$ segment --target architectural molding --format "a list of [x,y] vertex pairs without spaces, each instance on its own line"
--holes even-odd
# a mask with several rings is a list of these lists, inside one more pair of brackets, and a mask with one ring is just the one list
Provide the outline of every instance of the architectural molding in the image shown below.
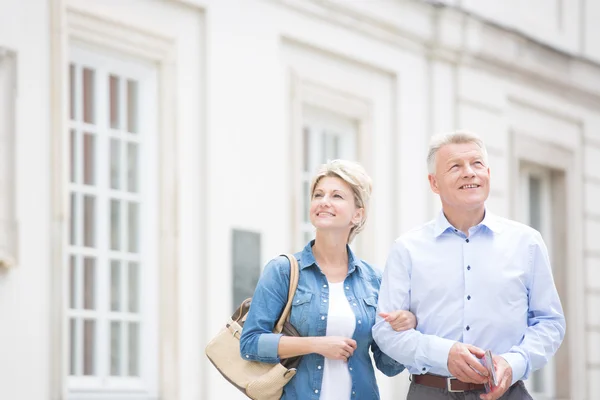
[[426,55],[432,59],[439,59],[459,65],[471,66],[490,70],[496,74],[537,86],[591,107],[600,107],[600,64],[587,59],[544,44],[515,30],[499,25],[459,8],[414,0],[397,3],[397,17],[390,16],[380,5],[368,3],[372,11],[367,14],[360,8],[360,2],[345,2],[338,0],[270,0],[293,11],[337,25],[399,48]]

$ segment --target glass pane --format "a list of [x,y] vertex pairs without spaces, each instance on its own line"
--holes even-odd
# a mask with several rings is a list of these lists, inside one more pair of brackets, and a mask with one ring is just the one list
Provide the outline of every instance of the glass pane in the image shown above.
[[95,95],[95,89],[94,80],[95,72],[92,70],[84,67],[83,72],[83,104],[84,122],[92,124],[95,122],[95,117],[94,113],[95,109],[94,99]]
[[84,309],[95,309],[95,258],[85,257],[84,260]]
[[70,198],[70,231],[69,235],[70,239],[69,241],[72,246],[78,244],[77,235],[77,197],[75,193],[71,193]]
[[69,94],[70,100],[69,98],[70,107],[69,105],[70,113],[70,119],[75,120],[76,118],[75,113],[76,115],[76,106],[75,108],[76,100],[75,96],[76,90],[76,80],[75,76],[76,72],[76,68],[74,64],[70,64],[69,69]]
[[69,291],[70,289],[69,298],[70,299],[69,304],[70,308],[74,309],[78,306],[76,305],[77,283],[77,272],[76,257],[71,255],[69,258],[70,262],[69,263]]
[[111,263],[110,273],[111,289],[111,311],[118,311],[122,308],[120,299],[121,289],[120,261],[113,260]]
[[110,144],[110,187],[113,189],[120,189],[120,145],[120,141],[116,139],[111,139]]
[[302,151],[303,155],[303,171],[308,172],[313,172],[311,171],[310,170],[309,160],[310,140],[310,131],[309,129],[306,125],[303,130],[303,147]]
[[69,321],[69,375],[76,375],[77,355],[76,343],[77,333],[77,325],[75,319],[71,318]]
[[130,323],[128,333],[129,333],[128,338],[129,358],[128,356],[129,363],[128,368],[129,376],[139,376],[139,323]]
[[340,158],[339,151],[339,135],[338,137],[337,135],[332,137],[332,159],[338,159]]
[[128,268],[128,297],[129,311],[134,313],[139,311],[139,270],[138,263],[130,262]]
[[302,200],[303,208],[303,220],[304,222],[308,222],[310,221],[309,216],[309,205],[311,200],[310,195],[310,184],[308,181],[304,181],[303,184],[303,202]]
[[529,206],[530,222],[530,226],[539,231],[543,230],[542,229],[541,224],[541,182],[540,178],[533,176],[529,176]]
[[95,371],[95,321],[91,320],[84,320],[83,353],[83,375],[89,376],[90,375],[94,375]]
[[127,122],[127,131],[133,133],[138,133],[138,85],[136,81],[127,80],[127,105],[128,109]]
[[72,182],[76,182],[76,167],[77,169],[76,162],[76,131],[72,129],[70,131],[70,163],[69,167],[70,171],[70,181]]
[[111,75],[109,78],[109,90],[110,112],[110,127],[113,129],[119,129],[120,125],[119,111],[120,111],[119,107],[120,103],[119,99],[119,78],[115,76]]
[[84,246],[90,247],[94,247],[95,243],[95,198],[91,196],[85,195],[84,198],[84,233]]
[[121,322],[116,321],[112,321],[110,331],[110,346],[111,350],[110,355],[110,374],[113,376],[118,376],[122,375],[121,366]]
[[83,169],[84,177],[84,184],[93,185],[95,182],[94,176],[95,172],[95,138],[92,134],[88,133],[84,133],[83,138],[83,152],[84,171]]
[[111,226],[111,250],[120,250],[121,247],[120,242],[121,238],[120,233],[120,223],[121,217],[120,202],[117,200],[111,200],[110,204]]
[[130,202],[128,205],[128,248],[129,252],[138,252],[138,247],[139,219],[138,215],[139,211],[139,207],[137,203]]
[[544,382],[544,376],[543,369],[541,370],[537,370],[532,373],[532,377],[533,391],[536,393],[543,393],[545,392],[544,387],[545,387]]
[[128,143],[127,148],[128,168],[127,172],[128,186],[128,190],[131,192],[138,192],[138,181],[137,177],[138,173],[138,145],[134,143]]

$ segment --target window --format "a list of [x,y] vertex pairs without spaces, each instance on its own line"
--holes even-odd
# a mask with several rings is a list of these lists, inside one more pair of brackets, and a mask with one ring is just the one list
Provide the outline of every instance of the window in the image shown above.
[[156,72],[153,67],[126,61],[77,48],[72,48],[69,69],[69,146],[70,162],[69,173],[70,219],[67,258],[68,292],[68,308],[67,313],[69,390],[80,398],[100,392],[138,399],[154,398],[156,390],[158,350],[157,341],[157,307],[153,300],[157,298],[157,257],[153,255],[157,228],[156,145],[156,121],[151,116],[155,115],[156,91]]
[[357,156],[356,152],[357,130],[356,122],[348,118],[323,109],[307,106],[303,107],[302,141],[302,171],[301,175],[302,197],[300,204],[301,215],[299,217],[299,225],[302,231],[300,248],[314,238],[314,230],[309,218],[310,188],[311,180],[320,165],[330,160],[341,159],[356,160]]
[[16,265],[17,235],[17,228],[15,210],[15,133],[14,129],[16,86],[16,58],[14,53],[0,47],[0,193],[3,193],[0,197],[0,270]]
[[[531,164],[522,164],[521,175],[522,221],[540,232],[548,248],[556,280],[558,278],[555,265],[556,259],[553,255],[553,217],[552,212],[553,208],[552,199],[552,170]],[[532,373],[526,382],[528,389],[536,399],[552,399],[555,395],[555,385],[556,365],[553,358],[545,367]]]

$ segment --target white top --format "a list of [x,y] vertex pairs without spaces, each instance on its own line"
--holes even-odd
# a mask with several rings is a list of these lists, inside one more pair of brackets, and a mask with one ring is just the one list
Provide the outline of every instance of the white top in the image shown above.
[[[326,336],[340,336],[352,338],[356,324],[356,317],[346,297],[343,286],[344,282],[334,283],[328,282],[329,288],[329,306],[326,332]],[[332,400],[351,399],[352,382],[347,362],[340,360],[336,360],[324,358],[324,369],[320,400]]]

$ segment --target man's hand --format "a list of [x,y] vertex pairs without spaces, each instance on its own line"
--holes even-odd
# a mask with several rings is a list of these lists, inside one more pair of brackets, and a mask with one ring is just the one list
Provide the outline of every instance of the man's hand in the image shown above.
[[479,397],[483,400],[496,400],[502,396],[510,387],[512,382],[512,368],[508,363],[503,357],[494,355],[493,358],[493,362],[497,377],[498,385],[493,387],[490,392],[486,394],[483,394]]
[[395,331],[403,331],[415,328],[417,323],[415,315],[409,311],[403,310],[397,310],[390,313],[378,313],[382,318],[390,324]]
[[484,355],[484,351],[472,345],[456,342],[451,348],[448,355],[448,369],[451,374],[462,382],[469,383],[482,384],[488,381],[488,374],[487,370],[479,361]]

